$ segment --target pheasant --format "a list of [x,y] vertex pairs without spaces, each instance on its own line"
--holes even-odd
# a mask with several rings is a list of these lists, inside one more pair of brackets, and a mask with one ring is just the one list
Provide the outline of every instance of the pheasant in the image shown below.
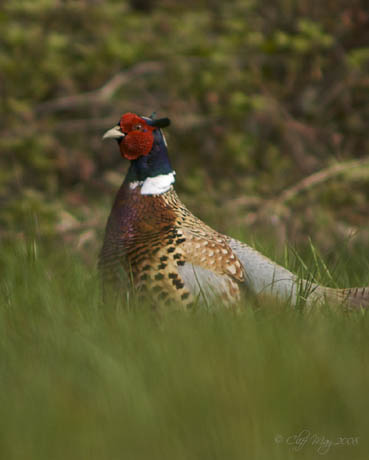
[[125,113],[118,124],[104,134],[103,139],[116,139],[122,156],[131,162],[127,175],[117,194],[107,223],[104,241],[99,260],[99,267],[105,284],[110,284],[117,293],[123,282],[122,276],[140,293],[147,293],[154,302],[175,303],[186,308],[198,302],[208,305],[220,300],[227,306],[235,305],[240,299],[242,291],[270,295],[280,299],[289,299],[294,306],[297,302],[299,293],[304,292],[307,305],[329,301],[341,302],[353,307],[369,307],[369,288],[332,289],[299,278],[246,244],[215,231],[192,214],[181,201],[174,189],[175,175],[168,156],[167,144],[162,129],[170,125],[170,120],[166,118],[143,117],[132,113]]

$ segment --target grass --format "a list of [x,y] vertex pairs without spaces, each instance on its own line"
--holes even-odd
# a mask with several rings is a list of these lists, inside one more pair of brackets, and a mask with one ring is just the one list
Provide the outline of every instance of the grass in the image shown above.
[[[364,459],[368,456],[369,404],[369,368],[368,364],[369,316],[362,312],[344,313],[326,308],[318,312],[295,311],[286,305],[267,304],[257,310],[246,303],[244,313],[236,315],[226,311],[182,313],[172,312],[158,317],[147,309],[114,308],[101,302],[97,274],[76,255],[37,244],[18,243],[2,247],[0,258],[0,459],[151,459],[310,459],[315,457]],[[330,441],[344,445],[329,445]]]

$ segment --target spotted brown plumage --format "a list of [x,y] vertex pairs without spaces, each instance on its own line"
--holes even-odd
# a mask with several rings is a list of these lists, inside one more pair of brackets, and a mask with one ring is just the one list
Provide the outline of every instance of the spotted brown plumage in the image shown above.
[[149,290],[151,296],[166,303],[179,302],[186,306],[198,300],[186,286],[180,272],[181,268],[188,262],[212,271],[224,277],[226,287],[220,296],[224,303],[231,304],[239,299],[239,283],[244,282],[244,273],[240,262],[229,246],[224,236],[215,231],[191,214],[179,199],[173,188],[160,195],[142,195],[140,185],[133,189],[127,184],[123,184],[118,193],[107,224],[105,239],[100,260],[100,265],[105,274],[105,278],[119,283],[122,266],[129,273],[137,291]]
[[331,289],[300,279],[291,272],[275,263],[246,244],[217,232],[195,217],[180,200],[173,187],[175,174],[169,161],[166,143],[161,129],[169,125],[168,118],[156,120],[129,113],[122,116],[118,124],[105,134],[103,138],[115,138],[118,142],[121,155],[131,162],[127,175],[117,195],[107,224],[104,242],[100,257],[99,265],[105,284],[112,286],[115,293],[130,284],[140,294],[145,294],[156,303],[178,304],[185,307],[197,302],[208,304],[220,301],[226,305],[233,305],[239,300],[242,286],[257,294],[265,294],[284,299],[289,299],[293,305],[297,303],[299,292],[303,292],[308,304],[330,301],[339,302],[355,307],[369,307],[369,288]]

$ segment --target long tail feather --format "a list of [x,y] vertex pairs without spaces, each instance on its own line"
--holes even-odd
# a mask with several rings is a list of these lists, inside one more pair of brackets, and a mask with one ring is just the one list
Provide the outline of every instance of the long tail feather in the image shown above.
[[369,287],[358,287],[342,289],[336,289],[328,288],[320,286],[320,291],[322,291],[323,296],[325,296],[328,301],[343,303],[350,307],[355,308],[363,307],[368,309],[369,305]]
[[290,300],[293,305],[297,303],[299,293],[306,292],[306,300],[308,304],[328,302],[343,303],[350,307],[369,307],[369,287],[359,288],[336,289],[328,288],[306,280],[301,280],[294,274],[285,268],[279,265],[246,244],[234,239],[230,238],[228,243],[238,257],[244,268],[246,273],[246,280],[245,282],[250,289],[257,294],[267,294],[281,299]]

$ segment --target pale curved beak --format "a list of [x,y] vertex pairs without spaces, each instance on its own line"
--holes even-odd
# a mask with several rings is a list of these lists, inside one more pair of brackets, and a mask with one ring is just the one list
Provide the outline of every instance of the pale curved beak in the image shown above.
[[105,132],[102,139],[104,140],[107,139],[119,139],[124,137],[125,135],[126,134],[122,132],[119,125],[118,127],[118,125],[114,127]]

